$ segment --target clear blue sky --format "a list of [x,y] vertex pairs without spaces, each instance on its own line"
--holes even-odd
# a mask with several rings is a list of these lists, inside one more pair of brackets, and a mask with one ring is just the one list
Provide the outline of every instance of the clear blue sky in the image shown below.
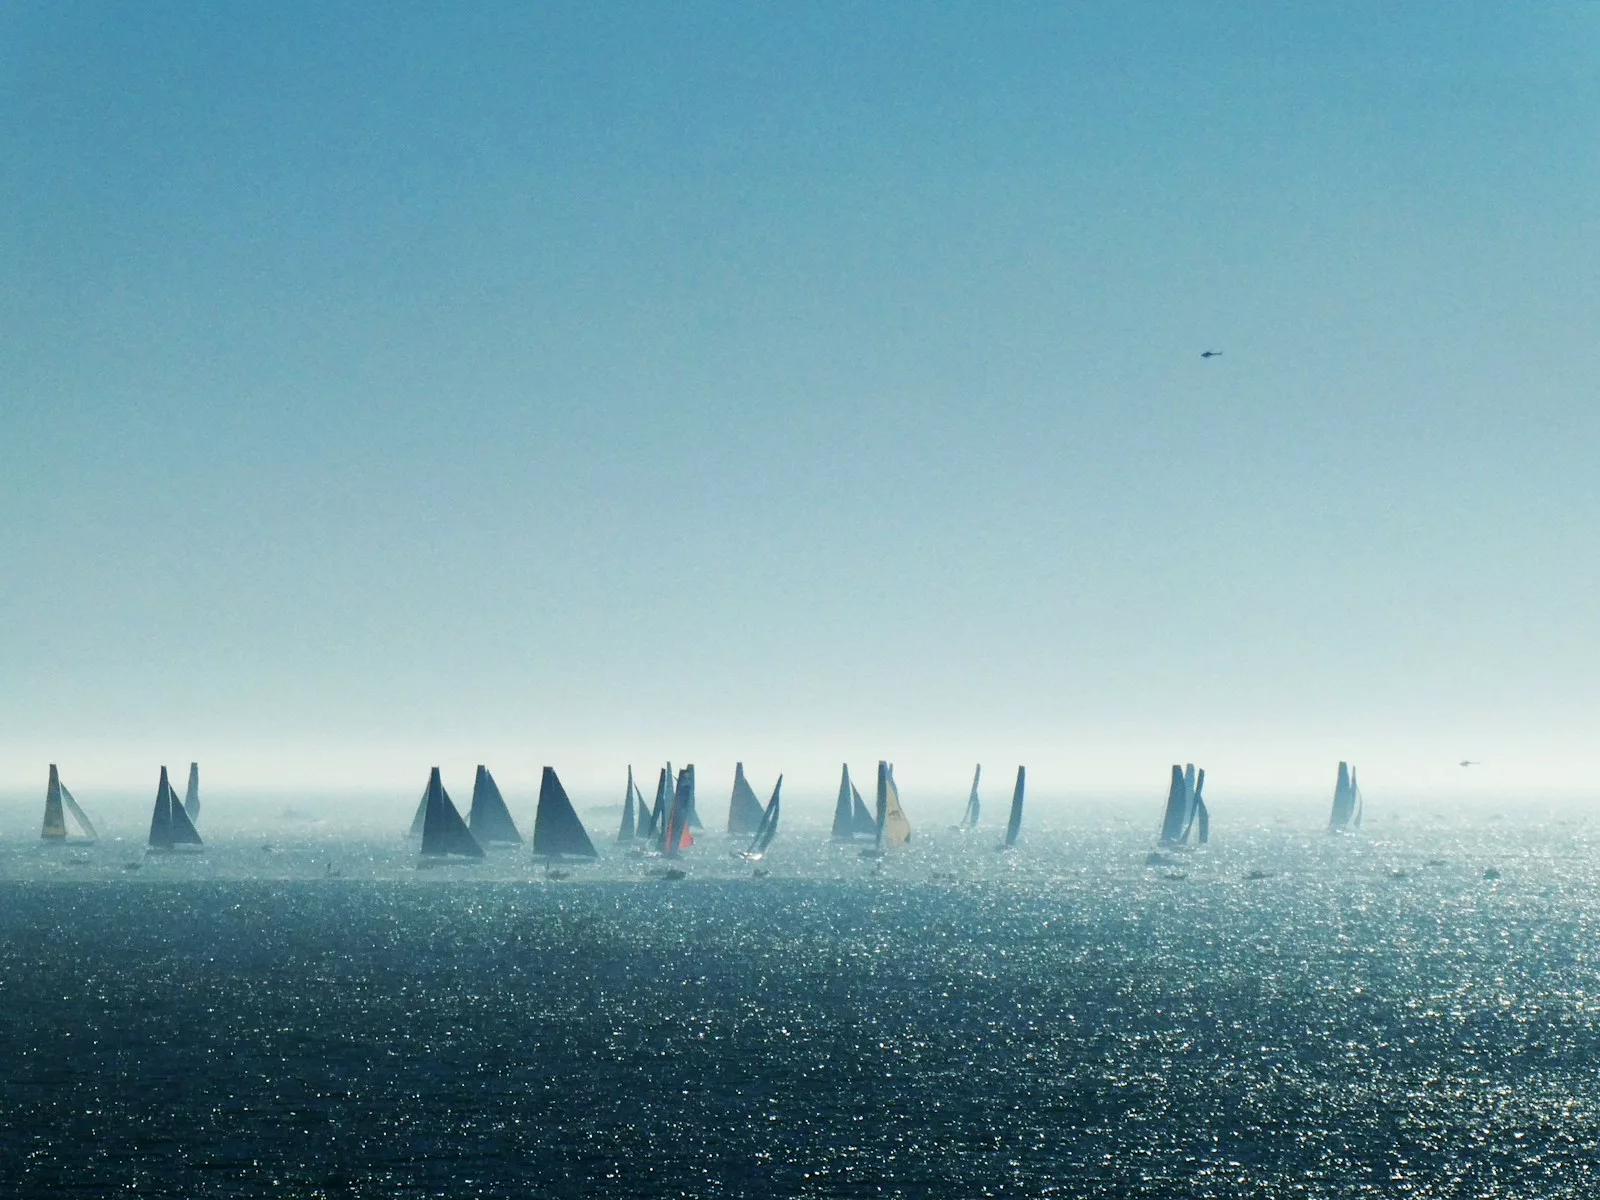
[[78,777],[141,780],[155,762],[200,758],[233,779],[415,783],[439,760],[535,778],[541,762],[611,778],[624,762],[747,760],[827,784],[843,756],[960,790],[967,763],[1028,761],[1040,786],[1116,780],[1162,789],[1170,760],[1210,761],[1216,781],[1328,783],[1340,756],[1421,784],[1470,753],[1514,780],[1574,776],[1593,743],[1600,676],[1600,4],[253,4],[11,4],[0,18],[0,783],[42,783],[44,761],[78,762]]

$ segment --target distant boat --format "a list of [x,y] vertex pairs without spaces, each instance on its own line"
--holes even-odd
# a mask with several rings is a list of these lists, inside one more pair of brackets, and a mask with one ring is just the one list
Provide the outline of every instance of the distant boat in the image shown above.
[[965,809],[960,822],[953,828],[964,831],[975,828],[978,824],[981,807],[979,796],[979,782],[981,774],[981,764],[977,764],[975,768],[971,787]]
[[848,764],[842,766],[841,778],[831,832],[831,839],[845,841],[853,840],[856,832],[852,804],[853,788],[849,777]]
[[1014,846],[1020,831],[1023,810],[1025,779],[1025,767],[1019,765],[1017,773],[1005,840],[1003,847],[1009,849]]
[[596,858],[598,854],[552,767],[545,766],[543,772],[532,841],[534,855],[554,857],[565,856]]
[[185,794],[183,802],[184,808],[192,823],[197,826],[200,812],[199,775],[197,762],[191,762],[189,770]]
[[50,841],[64,841],[69,837],[64,815],[70,814],[83,837],[97,841],[98,834],[93,824],[77,803],[69,791],[60,781],[56,764],[49,765],[46,802],[41,837]]
[[1341,761],[1338,765],[1336,784],[1330,816],[1329,832],[1338,832],[1361,827],[1361,801],[1354,768]]
[[867,808],[860,794],[850,779],[848,765],[842,765],[841,779],[831,833],[833,840],[850,841],[860,837],[875,838],[877,833],[877,821]]
[[647,828],[642,820],[636,828],[636,837],[647,842],[660,842],[664,837],[664,825],[670,806],[672,791],[672,772],[670,763],[659,770],[657,787]]
[[[628,769],[623,816],[616,840],[618,844],[631,844],[636,838],[636,829],[642,832],[648,820],[642,796],[638,791],[630,763]],[[638,801],[636,818],[636,795]]]
[[673,796],[663,826],[661,852],[667,859],[676,858],[682,850],[693,844],[694,840],[690,829],[689,818],[693,811],[695,780],[694,766],[689,764],[679,772]]
[[893,778],[892,765],[880,759],[878,771],[878,818],[875,822],[879,849],[908,842],[911,836],[911,826],[902,808],[897,786]]
[[454,805],[442,785],[439,768],[434,766],[431,771],[424,802],[424,817],[420,855],[431,858],[453,855],[483,859],[485,853]]
[[1193,763],[1184,768],[1174,763],[1162,825],[1160,839],[1163,844],[1175,845],[1187,843],[1192,830],[1196,835],[1196,844],[1204,844],[1209,839],[1209,815],[1201,795],[1204,779],[1204,770],[1200,771],[1197,780]]
[[186,846],[203,846],[202,841],[182,802],[178,798],[170,784],[166,767],[162,766],[147,844],[151,849],[167,851]]
[[728,834],[741,835],[753,833],[762,823],[764,811],[759,800],[745,777],[743,766],[742,762],[737,763],[730,801],[727,830]]
[[501,793],[486,766],[479,764],[477,769],[467,825],[480,845],[494,843],[521,844],[523,840],[513,821]]
[[740,855],[748,861],[759,861],[764,855],[777,833],[780,811],[780,797],[782,778],[780,774],[771,797],[763,812],[761,820],[756,829],[750,847]]
[[1191,800],[1190,825],[1185,828],[1185,839],[1187,839],[1191,825],[1195,834],[1195,841],[1197,845],[1207,844],[1209,840],[1209,814],[1204,802],[1202,793],[1205,779],[1205,770],[1201,767],[1195,780]]

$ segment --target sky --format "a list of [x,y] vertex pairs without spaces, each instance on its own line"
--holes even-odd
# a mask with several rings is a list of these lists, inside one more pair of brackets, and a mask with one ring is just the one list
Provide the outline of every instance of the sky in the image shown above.
[[534,782],[543,763],[586,781],[672,758],[832,788],[840,761],[896,760],[899,781],[960,792],[975,760],[1056,791],[1146,783],[1158,803],[1171,761],[1208,763],[1209,790],[1327,787],[1339,758],[1362,763],[1364,790],[1581,784],[1600,709],[1600,472],[1600,4],[482,4],[0,3],[0,786],[40,786],[49,760],[77,779],[127,784],[198,757],[215,785],[397,787],[411,800],[435,762]]

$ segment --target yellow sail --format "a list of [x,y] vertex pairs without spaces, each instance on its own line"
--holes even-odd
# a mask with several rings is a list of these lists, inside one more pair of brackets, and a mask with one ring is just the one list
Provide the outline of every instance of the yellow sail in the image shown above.
[[883,827],[883,844],[888,845],[896,845],[906,843],[911,835],[911,826],[901,806],[898,790],[893,778],[892,765],[888,769],[886,779],[886,803]]

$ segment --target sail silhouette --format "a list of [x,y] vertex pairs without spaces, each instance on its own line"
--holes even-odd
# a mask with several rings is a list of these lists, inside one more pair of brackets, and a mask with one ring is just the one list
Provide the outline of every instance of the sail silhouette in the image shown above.
[[777,833],[780,811],[780,795],[783,776],[780,774],[768,804],[764,810],[761,821],[756,829],[750,846],[746,853],[747,858],[758,859],[763,856]]
[[486,766],[479,764],[477,769],[468,819],[468,826],[476,840],[482,845],[494,843],[521,844],[523,840],[511,816],[501,793]]
[[764,813],[762,805],[746,779],[742,762],[736,764],[736,770],[730,802],[727,833],[739,835],[751,833],[761,824]]
[[420,854],[429,857],[455,855],[481,859],[486,855],[442,786],[439,768],[433,767],[431,771],[425,799],[425,807]]
[[533,853],[542,856],[570,856],[596,858],[598,854],[552,767],[545,766],[543,772],[533,835]]
[[670,808],[672,771],[669,763],[658,772],[658,782],[647,828],[638,834],[641,839],[652,842],[662,841],[664,837],[665,822]]
[[1174,844],[1181,842],[1189,823],[1189,799],[1185,784],[1183,768],[1177,764],[1173,764],[1170,786],[1162,823],[1160,839],[1163,843]]
[[1012,801],[1004,846],[1008,848],[1014,847],[1020,831],[1023,810],[1025,779],[1025,767],[1019,765]]
[[1356,795],[1351,768],[1342,760],[1338,765],[1336,781],[1329,824],[1330,832],[1339,832],[1360,824],[1356,814]]
[[831,832],[831,837],[835,840],[850,840],[856,835],[852,805],[852,789],[847,763],[842,768],[841,778]]
[[169,850],[188,845],[201,846],[202,841],[182,803],[170,785],[167,768],[162,766],[148,840],[149,847],[159,850]]
[[877,838],[878,822],[865,804],[859,792],[852,782],[851,786],[853,827],[855,834],[866,837]]
[[197,824],[200,812],[199,777],[197,762],[191,762],[183,804],[190,821]]
[[642,829],[647,821],[641,796],[639,797],[638,814],[636,822],[635,797],[637,790],[631,763],[628,768],[625,795],[624,811],[616,840],[618,844],[627,844],[632,842],[636,835],[636,828]]
[[967,803],[959,828],[966,829],[974,828],[978,824],[981,808],[979,793],[979,782],[981,774],[981,764],[976,765]]
[[1351,789],[1353,796],[1353,809],[1350,824],[1351,828],[1360,828],[1362,821],[1364,804],[1362,795],[1357,778],[1356,768],[1351,766]]
[[82,835],[92,840],[97,840],[98,834],[93,824],[77,803],[67,788],[60,781],[56,764],[49,764],[46,804],[41,836],[45,840],[64,840],[69,835],[64,816],[70,814]]
[[891,764],[880,760],[878,770],[878,794],[877,798],[878,814],[875,823],[879,849],[908,842],[911,835],[911,826],[902,809],[897,786],[894,781]]
[[689,824],[689,817],[693,810],[695,778],[694,768],[691,763],[679,772],[673,796],[663,829],[662,852],[666,858],[676,858],[682,850],[693,844],[693,839]]

